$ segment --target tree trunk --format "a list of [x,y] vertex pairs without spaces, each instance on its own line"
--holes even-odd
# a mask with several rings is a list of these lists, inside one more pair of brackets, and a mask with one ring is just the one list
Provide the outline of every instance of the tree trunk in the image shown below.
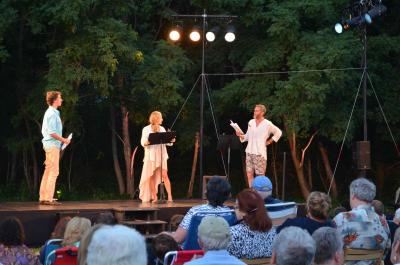
[[307,169],[308,181],[310,189],[311,191],[313,188],[313,181],[312,168],[311,159],[307,159]]
[[121,195],[125,193],[125,185],[124,180],[122,175],[118,157],[118,152],[116,134],[116,130],[115,113],[114,108],[112,105],[110,108],[111,134],[111,137],[112,153],[114,170],[116,177],[118,185],[119,193]]
[[308,195],[309,195],[310,191],[308,187],[307,182],[305,178],[303,164],[302,166],[301,161],[298,156],[298,152],[296,144],[296,136],[295,132],[289,130],[285,124],[285,129],[287,133],[290,149],[290,151],[295,169],[301,192],[304,198],[307,199]]
[[331,197],[336,198],[338,194],[337,192],[337,188],[335,179],[332,180],[333,177],[333,173],[331,168],[327,150],[324,145],[320,142],[318,144],[320,152],[324,167],[326,176],[326,186],[329,188],[331,181],[332,181],[331,192],[330,193]]
[[28,120],[25,115],[24,120],[25,124],[28,135],[29,142],[30,156],[31,154],[32,163],[33,183],[33,193],[37,193],[38,191],[39,174],[38,165],[36,154],[36,150],[34,145],[32,141],[33,137],[32,136],[31,128],[30,128]]
[[123,148],[124,150],[124,155],[126,179],[126,192],[127,194],[132,196],[134,192],[134,184],[133,177],[131,173],[130,163],[131,159],[131,149],[129,131],[129,113],[126,106],[124,102],[121,102],[122,125],[122,136],[124,144]]
[[29,161],[27,151],[28,153],[27,149],[23,149],[22,151],[23,169],[26,181],[27,186],[30,193],[33,194],[32,182],[29,167]]

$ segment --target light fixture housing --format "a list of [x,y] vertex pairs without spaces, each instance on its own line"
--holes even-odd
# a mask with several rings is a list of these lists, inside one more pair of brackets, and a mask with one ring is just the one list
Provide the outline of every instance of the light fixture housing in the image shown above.
[[226,30],[226,32],[225,37],[224,37],[227,42],[232,42],[236,39],[235,32],[236,31],[234,27],[235,26],[229,25]]

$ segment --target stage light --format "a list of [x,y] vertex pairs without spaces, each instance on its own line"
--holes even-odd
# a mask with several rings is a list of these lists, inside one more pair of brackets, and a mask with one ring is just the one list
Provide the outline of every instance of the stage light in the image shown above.
[[169,34],[169,39],[175,42],[179,40],[181,38],[182,28],[180,26],[176,26],[173,28],[172,29]]
[[206,38],[208,42],[213,42],[215,40],[216,36],[219,31],[219,27],[213,27],[211,30],[206,33]]
[[189,36],[192,41],[194,42],[198,42],[200,39],[201,38],[200,31],[199,27],[195,26],[194,26]]
[[380,4],[374,7],[370,10],[364,15],[365,18],[367,23],[371,24],[374,18],[380,16],[387,11],[387,7],[382,4]]
[[229,27],[228,25],[225,36],[225,40],[228,42],[233,42],[235,39],[235,29],[231,24]]
[[336,33],[341,34],[343,31],[343,27],[341,23],[336,23],[334,28]]

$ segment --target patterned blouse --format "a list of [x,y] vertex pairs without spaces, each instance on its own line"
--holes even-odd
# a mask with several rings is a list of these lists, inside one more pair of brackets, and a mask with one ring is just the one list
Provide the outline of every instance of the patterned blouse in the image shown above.
[[272,244],[276,236],[276,232],[275,227],[266,232],[256,231],[251,230],[249,226],[243,222],[231,227],[230,226],[231,236],[231,241],[228,247],[228,252],[232,255],[238,258],[242,258],[251,259],[269,257],[272,255]]
[[187,212],[179,226],[184,229],[187,230],[189,230],[189,228],[191,220],[195,213],[200,212],[220,212],[232,210],[228,207],[224,206],[220,206],[214,207],[208,204],[204,204],[202,205],[194,206]]
[[[343,239],[344,247],[364,249],[390,249],[391,244],[389,227],[387,222],[384,218],[377,215],[371,205],[361,205],[348,212],[340,213],[333,219],[333,223],[336,227]],[[355,261],[348,264],[355,265],[353,264],[362,265],[369,265],[375,263],[372,261]]]
[[0,247],[0,264],[9,265],[39,265],[40,263],[38,258],[26,245],[8,247],[1,244]]

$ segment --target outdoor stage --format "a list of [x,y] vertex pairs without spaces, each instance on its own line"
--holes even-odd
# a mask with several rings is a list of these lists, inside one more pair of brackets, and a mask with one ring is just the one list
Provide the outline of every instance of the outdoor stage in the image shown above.
[[[40,246],[48,239],[58,219],[63,216],[74,216],[78,215],[82,217],[86,217],[94,221],[97,215],[102,212],[110,212],[116,215],[126,214],[129,219],[145,220],[138,225],[144,225],[145,221],[149,219],[153,219],[163,221],[168,223],[173,215],[178,214],[185,214],[190,207],[205,203],[203,200],[176,200],[172,203],[156,204],[158,203],[142,203],[138,200],[112,200],[110,201],[63,201],[61,205],[55,206],[41,205],[37,202],[4,202],[0,204],[0,221],[7,217],[12,216],[18,217],[24,225],[26,237],[26,244],[30,246]],[[233,205],[232,201],[227,205]]]

